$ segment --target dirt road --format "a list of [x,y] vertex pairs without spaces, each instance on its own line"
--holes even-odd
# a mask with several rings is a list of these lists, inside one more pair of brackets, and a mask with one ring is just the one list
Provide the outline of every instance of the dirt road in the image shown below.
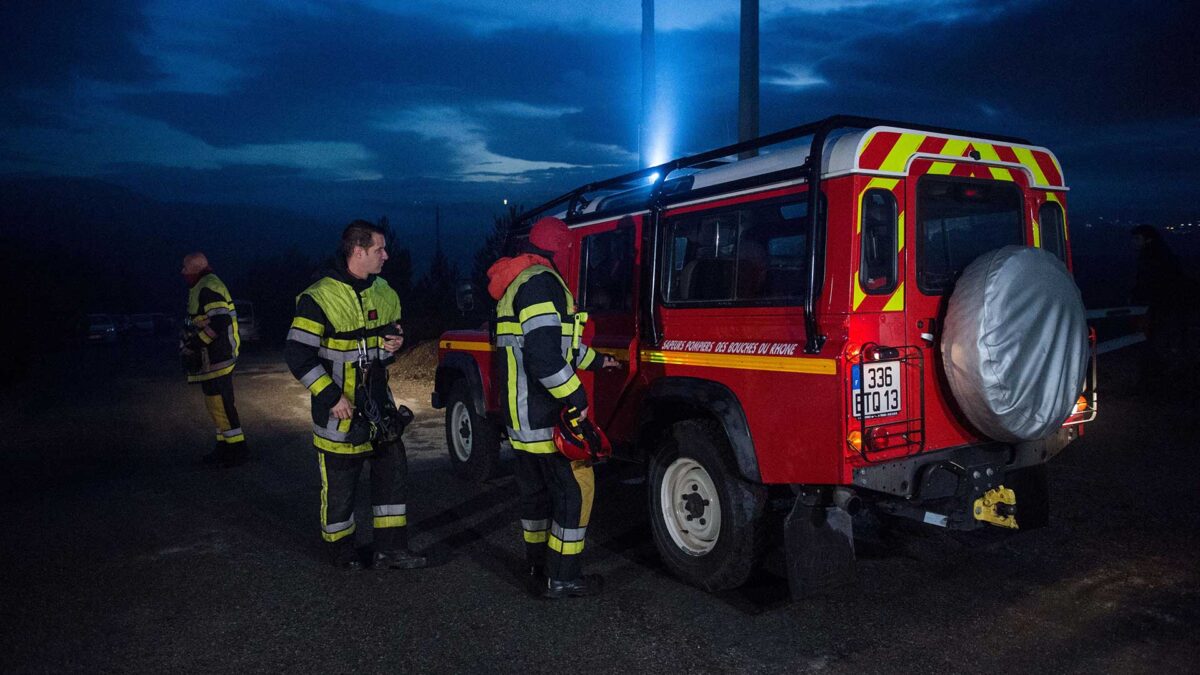
[[424,571],[356,574],[334,572],[320,558],[317,518],[319,479],[307,429],[307,392],[289,377],[275,353],[250,353],[237,370],[237,401],[255,461],[237,470],[202,469],[196,462],[212,442],[199,392],[183,384],[166,344],[139,343],[62,355],[35,364],[36,379],[0,390],[4,471],[0,672],[54,671],[613,672],[1195,672],[1200,661],[1200,458],[1195,400],[1130,394],[1131,358],[1119,352],[1103,357],[1101,418],[1051,466],[1054,511],[1048,528],[980,546],[940,534],[907,537],[885,552],[864,542],[856,586],[828,596],[791,604],[776,559],[745,589],[715,596],[684,585],[662,570],[650,541],[643,487],[603,475],[585,563],[608,578],[600,598],[554,603],[528,598],[519,579],[521,552],[511,475],[477,488],[450,475],[439,412],[428,408],[428,383],[398,382],[397,393],[419,416],[407,436],[413,479],[410,514],[417,545],[432,550],[440,564]]

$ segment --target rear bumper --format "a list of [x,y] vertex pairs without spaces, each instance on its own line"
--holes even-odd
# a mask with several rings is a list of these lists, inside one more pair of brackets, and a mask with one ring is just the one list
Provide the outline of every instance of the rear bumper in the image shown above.
[[1063,427],[1048,439],[1016,444],[994,443],[951,448],[923,453],[853,469],[853,485],[861,489],[909,499],[926,500],[946,498],[958,492],[961,481],[966,481],[979,491],[998,486],[1007,472],[1047,461],[1079,436],[1079,427]]

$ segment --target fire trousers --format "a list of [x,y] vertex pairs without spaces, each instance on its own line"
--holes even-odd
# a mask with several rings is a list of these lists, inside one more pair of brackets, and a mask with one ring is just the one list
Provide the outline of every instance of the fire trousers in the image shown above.
[[532,566],[544,566],[546,577],[561,581],[573,580],[581,576],[580,555],[584,548],[584,540],[593,502],[595,481],[592,467],[581,461],[572,461],[558,453],[541,454],[515,451],[515,473],[520,493],[520,512],[527,562]]
[[200,382],[207,409],[216,427],[216,440],[222,452],[238,449],[245,439],[235,405],[232,373]]
[[406,509],[407,487],[407,464],[405,448],[401,439],[390,443],[376,443],[374,452],[354,455],[317,452],[321,479],[321,530],[324,541],[328,543],[331,555],[336,559],[353,551],[356,526],[354,513],[357,487],[364,463],[370,462],[370,496],[375,550],[381,552],[407,547],[407,518]]

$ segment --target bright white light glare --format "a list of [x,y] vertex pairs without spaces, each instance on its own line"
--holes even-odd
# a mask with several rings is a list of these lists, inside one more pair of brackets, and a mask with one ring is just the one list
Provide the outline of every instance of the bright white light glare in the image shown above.
[[647,182],[652,184],[658,180],[660,176],[659,172],[654,172],[647,177]]

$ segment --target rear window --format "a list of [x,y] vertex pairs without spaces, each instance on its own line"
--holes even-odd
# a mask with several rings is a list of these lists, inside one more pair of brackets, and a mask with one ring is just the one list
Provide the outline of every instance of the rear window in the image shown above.
[[917,279],[920,290],[931,295],[941,294],[950,288],[965,267],[983,253],[1008,245],[1024,245],[1023,202],[1020,189],[1014,183],[935,176],[925,176],[920,179],[917,190]]
[[1052,253],[1065,262],[1066,258],[1065,230],[1063,212],[1061,208],[1057,203],[1047,202],[1039,208],[1039,222],[1041,234],[1041,244],[1042,248]]

